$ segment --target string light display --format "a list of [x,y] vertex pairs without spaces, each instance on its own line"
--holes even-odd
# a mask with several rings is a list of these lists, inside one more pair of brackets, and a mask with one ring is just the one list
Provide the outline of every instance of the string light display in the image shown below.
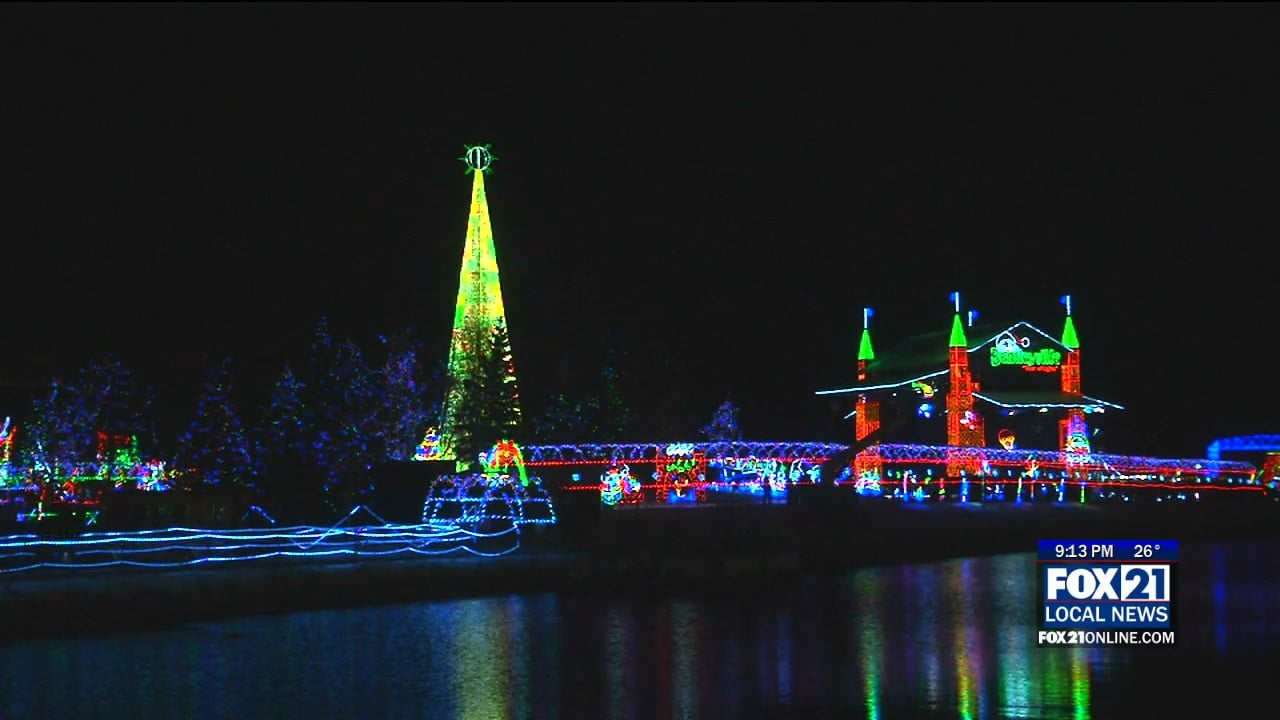
[[498,526],[548,525],[556,523],[556,514],[550,497],[537,477],[529,477],[526,482],[507,474],[470,473],[459,475],[445,475],[438,478],[431,484],[424,503],[422,518],[424,523],[454,525],[470,528]]
[[1280,451],[1280,435],[1255,434],[1257,435],[1240,436],[1215,439],[1207,448],[1206,457],[1213,460],[1221,459],[1221,452],[1269,452]]
[[[1019,449],[1009,450],[972,447],[964,448],[914,444],[881,444],[875,447],[878,453],[886,461],[900,463],[945,463],[947,454],[961,449],[966,457],[978,461],[984,461],[994,466],[1022,466],[1031,461],[1037,462],[1041,467],[1079,465],[1063,451]],[[1256,468],[1250,463],[1231,461],[1213,461],[1206,459],[1170,459],[1097,453],[1085,455],[1085,465],[1101,468],[1108,466],[1127,473],[1146,474],[1198,474],[1229,477],[1247,477],[1256,474]]]
[[[424,523],[454,523],[469,527],[498,525],[555,524],[556,517],[552,501],[538,478],[527,476],[520,446],[505,438],[480,455],[480,463],[484,471],[479,473],[439,476],[431,485],[424,501],[422,519]],[[514,467],[517,475],[510,474]]]
[[[1274,493],[1280,491],[1280,452],[1270,452],[1266,457],[1258,476],[1259,482],[1266,486]],[[1273,495],[1274,498],[1280,499],[1280,495]]]
[[705,500],[707,459],[706,453],[697,449],[694,443],[674,443],[658,448],[655,460],[655,469],[653,473],[655,496],[660,500],[664,499],[671,503],[690,502],[700,502]]
[[479,459],[485,475],[499,475],[508,474],[513,466],[516,470],[522,486],[528,487],[529,483],[520,447],[510,439],[504,439],[495,444],[489,451],[482,453]]
[[642,500],[642,486],[639,479],[634,477],[631,473],[629,464],[613,465],[602,474],[600,490],[602,503],[609,506],[614,506],[620,504],[636,504]]
[[526,467],[539,467],[581,465],[611,465],[615,463],[653,464],[661,454],[667,454],[668,448],[687,448],[689,452],[701,453],[709,460],[720,458],[739,458],[784,459],[788,461],[799,458],[820,461],[847,450],[849,446],[832,443],[803,442],[747,442],[737,441],[712,443],[660,443],[531,445],[523,448]]
[[[494,159],[488,145],[468,146],[462,159],[473,176],[472,196],[463,255],[448,364],[448,386],[436,454],[432,459],[456,460],[456,434],[463,409],[480,400],[470,396],[483,352],[488,352],[487,342],[496,328],[506,327],[505,310],[501,290],[495,246],[484,184],[484,177]],[[509,347],[498,349],[508,361],[512,352]],[[508,382],[514,383],[514,368],[509,370]]]
[[[1074,497],[1107,500],[1132,500],[1140,493],[1154,492],[1157,500],[1200,500],[1204,494],[1218,492],[1266,494],[1268,490],[1252,464],[1241,462],[1158,458],[1083,452],[984,448],[899,444],[882,444],[872,448],[885,469],[881,475],[837,479],[838,484],[853,482],[857,491],[869,495],[883,495],[908,500],[945,499],[948,480],[960,488],[958,499],[965,502],[976,485],[982,499],[1020,501],[1039,497],[1062,502]],[[947,470],[959,463],[965,470]]]
[[17,430],[16,425],[12,424],[10,417],[5,417],[3,425],[0,429],[0,487],[5,487],[11,482],[12,468],[12,450]]
[[[388,523],[365,506],[357,506],[335,525],[328,527],[303,526],[226,530],[207,530],[184,528],[127,532],[86,533],[72,538],[50,538],[32,534],[0,537],[0,573],[13,573],[44,568],[100,568],[118,566],[169,568],[216,563],[260,561],[275,558],[317,558],[347,556],[382,557],[404,554],[436,556],[460,552],[486,557],[498,557],[519,548],[519,526],[512,525],[494,532],[481,532],[454,524],[403,525]],[[499,538],[511,545],[498,551],[482,550],[475,546],[481,541],[490,546]],[[362,515],[378,524],[353,524]]]
[[1003,449],[1008,450],[1013,450],[1016,446],[1016,434],[1008,429],[1002,429],[998,432],[997,439]]
[[[547,445],[525,447],[526,466],[568,468],[602,466],[606,468],[599,484],[574,482],[563,489],[573,491],[600,492],[602,504],[613,505],[639,502],[646,496],[661,502],[697,502],[705,500],[707,491],[761,494],[766,486],[781,494],[789,484],[817,483],[820,479],[821,464],[833,455],[847,451],[849,446],[829,443],[731,441],[727,442]],[[634,469],[637,464],[653,466],[648,482],[642,482]]]
[[709,468],[715,471],[715,477],[706,483],[706,488],[720,492],[732,492],[762,495],[766,487],[775,493],[784,493],[789,485],[818,483],[821,479],[821,464],[817,461],[799,458],[790,460],[748,458],[718,458],[708,462]]
[[[114,435],[98,432],[96,436],[96,453],[94,461],[71,464],[69,473],[40,463],[26,468],[15,467],[4,454],[7,450],[4,432],[0,434],[0,488],[34,496],[32,500],[84,504],[95,504],[103,492],[128,488],[151,492],[169,491],[184,473],[169,467],[165,462],[154,458],[142,458],[136,435]],[[10,428],[6,434],[10,443],[17,429]],[[33,518],[53,515],[36,513]]]
[[439,433],[436,427],[432,427],[427,430],[423,440],[420,443],[415,451],[414,460],[419,461],[434,461],[442,459],[442,451],[440,445]]

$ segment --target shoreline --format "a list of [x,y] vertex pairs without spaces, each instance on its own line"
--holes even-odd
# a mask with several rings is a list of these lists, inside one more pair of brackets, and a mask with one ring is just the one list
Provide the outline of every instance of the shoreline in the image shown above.
[[1280,538],[1280,505],[1226,507],[926,506],[812,504],[761,506],[662,507],[602,512],[595,519],[572,516],[556,531],[529,534],[519,551],[495,559],[469,556],[310,560],[276,564],[160,569],[37,571],[0,580],[0,642],[69,635],[131,632],[246,616],[438,600],[554,592],[572,593],[727,592],[758,589],[815,575],[844,572],[864,567],[921,563],[1008,553],[1033,552],[1039,539],[1173,539],[1200,542]]

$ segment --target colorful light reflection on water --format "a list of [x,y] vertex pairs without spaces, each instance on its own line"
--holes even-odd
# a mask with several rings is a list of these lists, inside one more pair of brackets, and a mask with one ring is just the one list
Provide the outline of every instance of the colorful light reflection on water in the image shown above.
[[[1280,602],[1280,545],[1185,551],[1179,647],[1136,652],[1036,648],[1031,555],[1021,555],[862,571],[839,578],[813,578],[797,586],[672,597],[518,596],[242,619],[126,636],[51,640],[0,646],[0,717],[185,717],[538,719],[566,717],[633,718],[742,718],[847,717],[1083,720],[1152,712],[1151,700],[1171,696],[1167,710],[1186,710],[1189,695],[1164,692],[1191,667],[1204,679],[1225,652],[1232,668],[1273,667],[1280,629],[1274,610]],[[1213,687],[1233,689],[1232,706],[1256,694],[1258,703],[1271,702],[1269,685],[1218,675]],[[95,668],[128,668],[128,682],[115,682],[107,693]]]

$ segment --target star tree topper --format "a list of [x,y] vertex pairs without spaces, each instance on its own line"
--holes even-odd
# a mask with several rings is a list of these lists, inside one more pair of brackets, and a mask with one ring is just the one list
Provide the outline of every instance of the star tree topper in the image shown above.
[[491,144],[482,145],[464,145],[464,156],[457,158],[467,165],[466,173],[470,174],[477,171],[482,172],[491,172],[490,167],[493,161],[499,159],[491,154]]

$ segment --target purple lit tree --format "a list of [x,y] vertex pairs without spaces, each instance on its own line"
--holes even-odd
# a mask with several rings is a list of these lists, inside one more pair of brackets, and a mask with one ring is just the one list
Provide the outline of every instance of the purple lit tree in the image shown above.
[[420,368],[416,351],[405,338],[386,339],[380,338],[388,354],[380,373],[384,399],[378,421],[387,459],[398,461],[412,460],[422,436],[437,414],[437,410],[427,398],[427,385],[420,381]]

